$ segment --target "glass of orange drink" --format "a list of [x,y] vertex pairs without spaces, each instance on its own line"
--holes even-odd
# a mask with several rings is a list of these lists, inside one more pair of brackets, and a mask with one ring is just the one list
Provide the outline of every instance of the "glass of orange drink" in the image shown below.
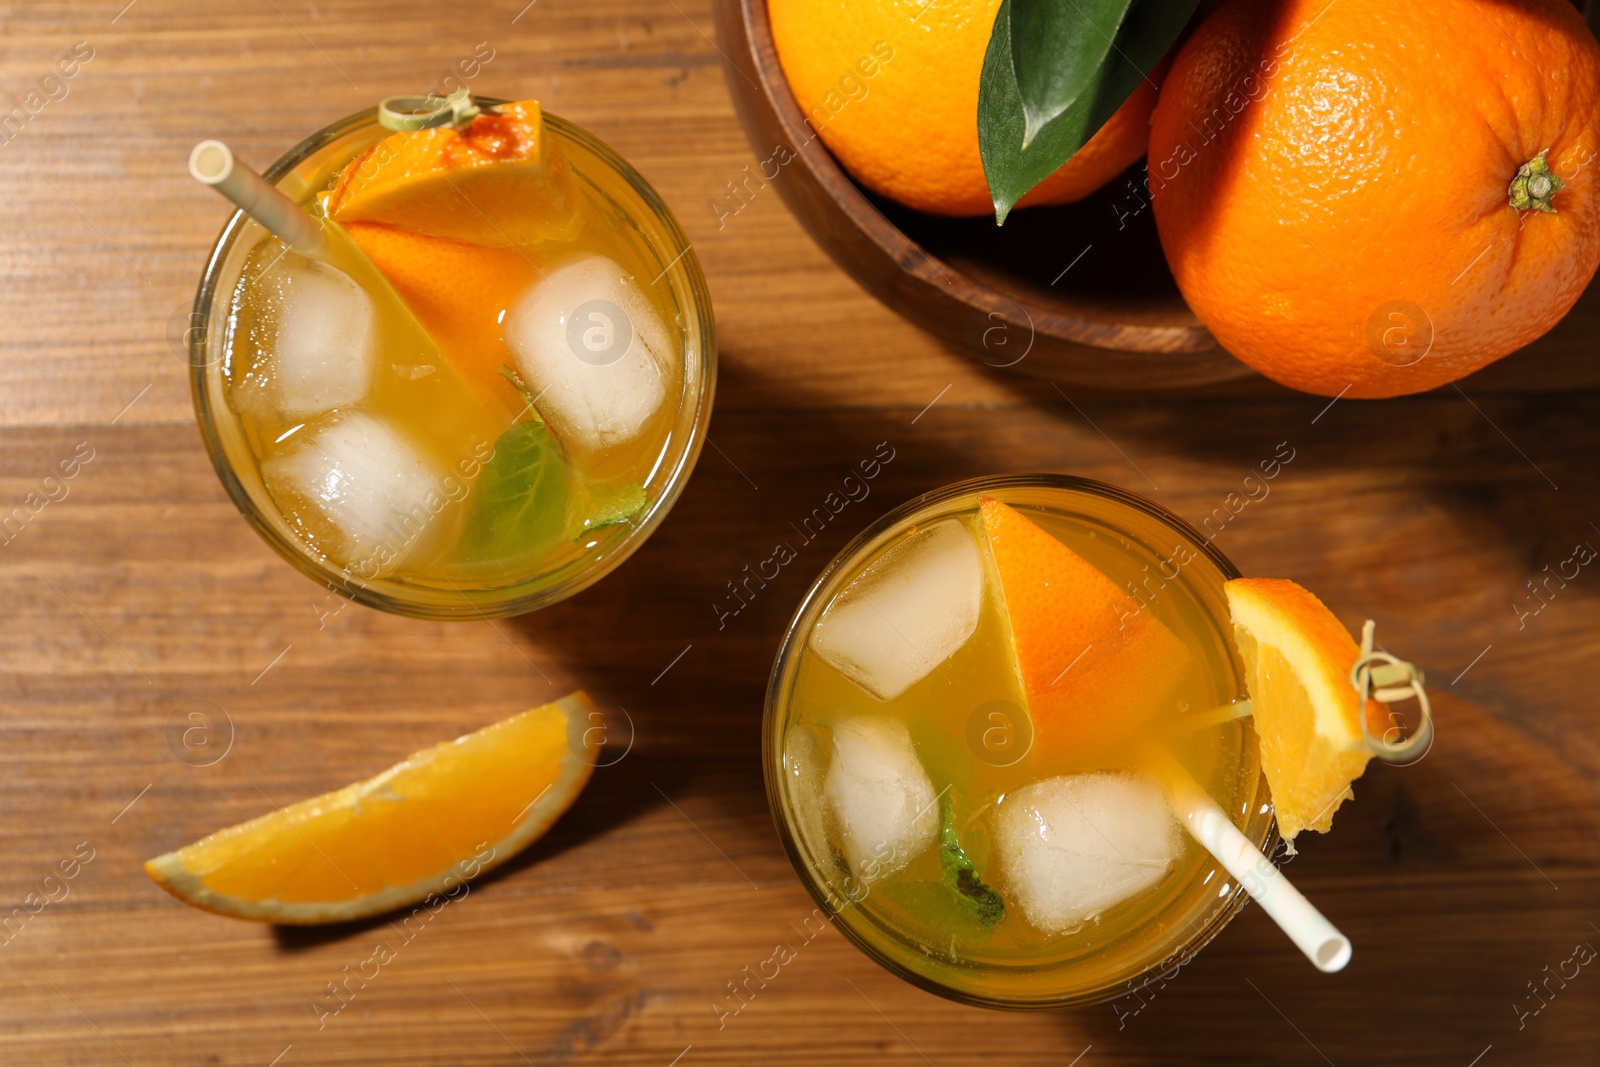
[[321,223],[328,251],[316,259],[299,253],[240,211],[229,220],[211,254],[196,300],[188,346],[195,411],[213,464],[236,505],[268,544],[301,571],[358,602],[417,618],[480,618],[524,613],[568,597],[609,573],[642,544],[675,502],[695,462],[710,414],[716,364],[712,308],[701,267],[673,215],[640,174],[598,138],[529,102],[462,96],[428,128],[414,128],[410,112],[367,110],[320,129],[276,161],[265,177]]
[[905,980],[959,1001],[999,1008],[1050,1008],[1107,1001],[1185,963],[1241,909],[1247,893],[1178,826],[1149,763],[1152,737],[1188,771],[1254,845],[1270,854],[1277,838],[1252,720],[1213,713],[1245,698],[1246,673],[1233,644],[1224,584],[1239,572],[1191,526],[1149,501],[1104,484],[1062,475],[979,478],[926,494],[885,515],[844,548],[810,588],[787,631],[770,678],[762,753],[770,804],[789,857],[817,905],[807,928],[830,921],[866,954]]

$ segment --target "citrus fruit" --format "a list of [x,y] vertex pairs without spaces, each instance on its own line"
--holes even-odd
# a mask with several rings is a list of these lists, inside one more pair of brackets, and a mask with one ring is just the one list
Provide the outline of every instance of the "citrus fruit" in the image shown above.
[[460,130],[450,126],[392,133],[351,161],[324,203],[326,216],[342,223],[362,221],[382,223],[428,235],[488,246],[519,244],[565,234],[574,223],[577,192],[566,160],[545,129],[539,103],[524,100],[480,113]]
[[[867,188],[912,208],[938,215],[981,216],[995,211],[979,153],[976,124],[980,72],[1000,0],[948,3],[902,3],[891,0],[767,0],[774,44],[787,81],[806,120],[806,135],[818,135],[846,169]],[[1157,90],[1146,80],[1073,157],[1020,201],[1019,206],[1066,203],[1086,197],[1144,154]]]
[[586,694],[579,692],[413,755],[375,777],[265,814],[148,861],[144,869],[157,884],[188,904],[225,915],[277,923],[329,923],[370,916],[447,892],[483,871],[494,868],[540,837],[573,802],[590,777],[597,749],[588,740],[596,710]]
[[1385,397],[1425,390],[1454,380],[1538,338],[1570,309],[1600,262],[1600,47],[1572,5],[1562,0],[1439,0],[1400,6],[1378,0],[1227,0],[1199,27],[1174,60],[1155,111],[1149,153],[1151,194],[1165,256],[1186,301],[1226,349],[1262,373],[1292,387],[1325,395]]
[[1160,709],[1187,671],[1191,656],[1181,640],[1097,568],[1012,507],[991,498],[981,498],[980,507],[1011,626],[1015,654],[1033,728],[1035,750],[1046,760],[1068,759],[1091,752],[1131,733]]
[[[1262,765],[1270,787],[1279,831],[1290,842],[1305,827],[1326,833],[1338,806],[1353,795],[1349,785],[1362,774],[1372,754],[1362,732],[1359,695],[1347,676],[1360,652],[1350,633],[1317,597],[1289,579],[1240,578],[1224,584],[1238,649],[1244,662]],[[1379,736],[1389,727],[1387,706],[1375,700],[1367,702],[1368,730]]]
[[501,339],[502,321],[507,311],[538,279],[539,271],[532,251],[517,247],[488,248],[375,223],[349,222],[344,227],[355,243],[384,276],[462,377],[483,396],[515,415],[525,403],[499,371],[509,358]]

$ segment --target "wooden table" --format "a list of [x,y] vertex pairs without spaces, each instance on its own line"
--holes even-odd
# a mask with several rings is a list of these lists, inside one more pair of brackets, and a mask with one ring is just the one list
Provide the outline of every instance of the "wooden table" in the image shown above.
[[[237,5],[108,2],[13,6],[0,23],[0,70],[15,104],[80,40],[94,53],[0,150],[0,514],[47,490],[54,498],[0,544],[0,915],[23,904],[65,860],[78,860],[60,898],[0,935],[0,1060],[7,1064],[817,1064],[1593,1064],[1600,1051],[1600,970],[1547,981],[1582,941],[1600,946],[1599,574],[1587,566],[1533,614],[1525,582],[1600,539],[1600,394],[1526,391],[1526,364],[1392,404],[1328,401],[1259,386],[1224,395],[1152,398],[1080,394],[978,368],[869,300],[806,240],[769,187],[721,224],[715,204],[754,156],[734,123],[705,0],[508,0],[448,14],[442,6],[279,0]],[[1438,745],[1418,766],[1370,769],[1329,837],[1305,842],[1293,878],[1355,941],[1355,962],[1336,977],[1317,974],[1253,908],[1140,1009],[1015,1016],[958,1007],[890,978],[831,932],[812,942],[744,1011],[720,1024],[713,1004],[811,909],[767,818],[757,757],[762,688],[782,625],[814,573],[866,521],[917,492],[963,477],[1011,469],[1068,471],[1127,485],[1198,522],[1284,441],[1295,455],[1269,495],[1231,518],[1216,540],[1247,573],[1290,576],[1316,589],[1351,626],[1374,616],[1383,642],[1424,665],[1436,696]],[[260,166],[306,132],[388,94],[430,88],[482,41],[495,53],[471,85],[494,96],[537,97],[618,147],[676,207],[712,282],[723,352],[712,443],[674,514],[632,562],[583,596],[537,615],[495,624],[420,624],[329,600],[250,533],[217,484],[191,420],[185,363],[172,344],[224,208],[182,172],[192,142],[219,135]],[[548,839],[447,909],[320,1031],[311,1002],[392,932],[383,922],[304,932],[236,922],[187,909],[149,883],[139,863],[216,828],[377,771],[395,758],[581,685],[633,717],[637,741],[627,758],[602,772]],[[875,485],[723,630],[712,607],[742,564],[756,561],[881,441],[896,454]],[[194,700],[225,710],[217,763],[194,767],[168,747],[169,724]],[[44,483],[58,461],[78,454],[75,478]]]

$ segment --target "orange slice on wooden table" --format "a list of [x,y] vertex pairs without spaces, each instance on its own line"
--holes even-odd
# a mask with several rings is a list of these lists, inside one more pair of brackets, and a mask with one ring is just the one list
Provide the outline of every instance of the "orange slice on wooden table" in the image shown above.
[[[1362,733],[1359,695],[1347,676],[1361,652],[1348,630],[1317,597],[1291,580],[1244,578],[1226,582],[1225,589],[1234,625],[1234,637],[1246,669],[1254,725],[1259,741],[1262,765],[1270,787],[1280,834],[1290,842],[1304,828],[1328,832],[1335,809],[1353,794],[1350,783],[1362,774],[1373,754]],[[1381,737],[1390,724],[1387,705],[1370,699],[1367,706],[1368,730]]]
[[323,204],[327,216],[341,223],[360,221],[382,223],[428,235],[488,246],[502,246],[570,236],[579,218],[575,211],[579,194],[566,159],[545,128],[539,102],[523,100],[480,113],[461,129],[449,126],[393,133],[353,160]]
[[488,248],[369,222],[349,222],[343,228],[389,282],[462,377],[485,399],[516,416],[525,402],[500,372],[501,366],[516,365],[502,338],[502,320],[510,308],[541,276],[537,260],[530,250],[512,247]]
[[378,914],[440,894],[451,894],[465,881],[504,862],[540,837],[573,802],[589,779],[598,749],[587,741],[596,708],[585,693],[579,692],[413,755],[375,777],[265,814],[148,861],[144,869],[157,884],[188,904],[224,915],[276,923],[305,924],[340,922]]
[[1080,757],[1128,735],[1162,707],[1189,668],[1190,654],[1182,642],[1162,623],[1097,568],[1012,507],[991,498],[980,499],[981,515],[998,571],[1011,628],[1017,662],[1034,729],[1034,746],[1045,759]]

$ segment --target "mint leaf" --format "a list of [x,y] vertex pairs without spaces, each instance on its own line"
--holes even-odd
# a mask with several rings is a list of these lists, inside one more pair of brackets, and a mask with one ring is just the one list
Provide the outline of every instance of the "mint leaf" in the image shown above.
[[952,890],[970,917],[986,928],[992,928],[1004,918],[1005,910],[1003,898],[980,878],[973,863],[960,844],[953,826],[953,804],[947,794],[941,805],[942,823],[939,848],[939,859],[947,887]]
[[[943,881],[889,879],[883,885],[873,885],[872,894],[892,903],[904,916],[889,915],[887,920],[910,939],[922,942],[927,950],[943,958],[957,958],[960,954],[950,952],[952,938],[961,947],[970,951],[981,947],[992,939],[992,926],[978,921]],[[928,937],[929,931],[936,931],[938,936]]]
[[619,489],[610,489],[603,493],[597,492],[591,488],[589,492],[588,513],[581,521],[571,540],[578,541],[599,530],[610,526],[628,523],[645,508],[648,500],[643,488],[636,484],[629,484]]
[[1196,0],[1133,0],[1118,26],[1109,51],[1090,70],[1090,78],[1065,107],[1032,130],[1019,79],[1032,63],[1071,63],[1070,57],[1029,50],[1021,66],[1014,65],[1013,0],[1004,0],[997,12],[981,72],[977,124],[981,157],[999,223],[1003,224],[1016,202],[1073,156],[1109,119],[1172,46],[1195,10]]
[[481,473],[478,489],[457,549],[464,559],[476,562],[500,561],[543,553],[561,539],[565,528],[568,491],[568,475],[559,446],[542,420],[516,424],[502,434]]

